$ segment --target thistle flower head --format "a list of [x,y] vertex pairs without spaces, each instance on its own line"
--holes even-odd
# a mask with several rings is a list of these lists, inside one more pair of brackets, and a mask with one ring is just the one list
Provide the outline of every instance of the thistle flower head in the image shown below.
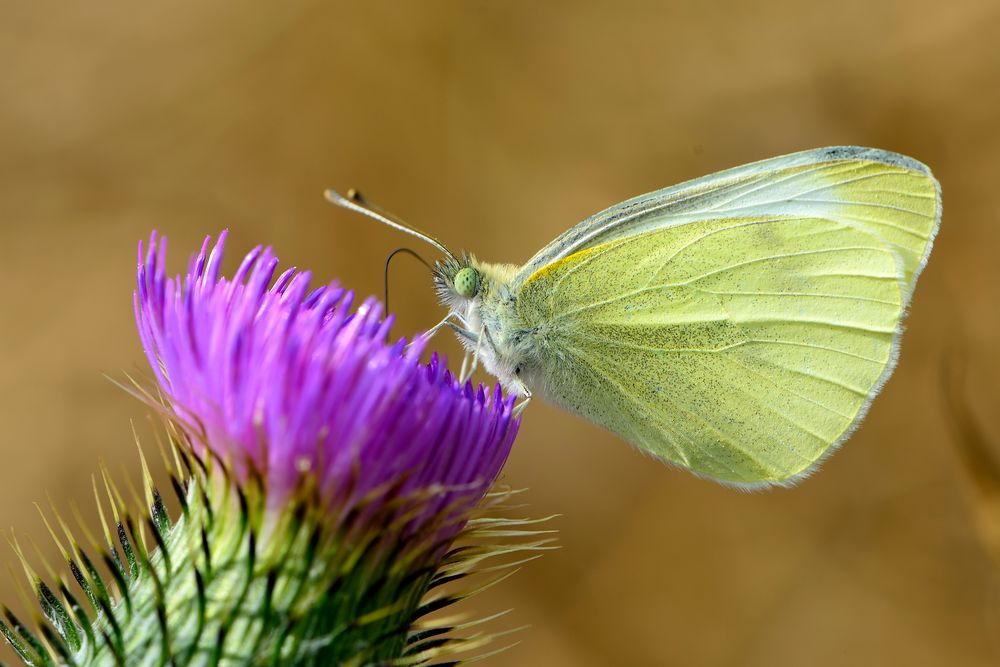
[[310,274],[292,269],[277,275],[277,260],[268,248],[251,250],[231,279],[221,275],[225,233],[213,245],[208,238],[183,277],[165,276],[166,241],[154,235],[140,248],[134,306],[141,339],[159,389],[151,392],[138,385],[136,391],[164,415],[175,458],[172,482],[182,514],[174,521],[147,473],[145,507],[128,505],[105,470],[104,483],[112,522],[100,511],[103,541],[93,540],[89,556],[59,518],[68,547],[52,532],[85,603],[64,579],[53,587],[42,581],[13,542],[44,616],[36,633],[0,604],[0,634],[28,665],[176,664],[387,665],[412,666],[464,657],[486,645],[493,636],[434,612],[485,587],[482,582],[462,591],[463,579],[488,572],[498,580],[552,541],[527,525],[535,522],[485,515],[505,494],[488,494],[509,452],[518,427],[510,397],[456,381],[437,358],[420,363],[425,341],[386,343],[390,323],[373,300],[354,307],[353,295],[333,284],[310,289]]
[[333,284],[312,288],[310,273],[289,269],[277,275],[278,261],[269,249],[257,247],[244,258],[232,279],[220,276],[226,233],[213,246],[207,238],[200,252],[191,259],[186,275],[169,278],[164,271],[166,240],[152,236],[146,249],[140,244],[134,307],[143,346],[170,407],[191,435],[193,446],[228,463],[242,480],[257,474],[263,479],[270,505],[283,504],[307,478],[315,482],[323,503],[342,511],[390,486],[396,497],[433,488],[438,498],[425,509],[431,515],[447,507],[459,513],[479,500],[493,482],[507,457],[518,426],[512,415],[512,398],[504,399],[499,386],[489,392],[459,383],[434,356],[428,365],[419,362],[425,341],[385,343],[392,318],[383,319],[379,303],[369,299],[353,310],[354,295]]

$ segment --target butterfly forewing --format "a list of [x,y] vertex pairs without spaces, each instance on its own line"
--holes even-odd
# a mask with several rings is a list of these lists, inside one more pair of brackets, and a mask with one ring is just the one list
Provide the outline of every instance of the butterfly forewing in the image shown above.
[[872,232],[899,253],[900,271],[910,290],[926,260],[941,216],[939,186],[925,165],[903,155],[862,147],[831,147],[782,156],[734,168],[628,200],[588,218],[555,239],[524,265],[517,280],[526,282],[534,272],[582,250],[668,226],[681,225],[701,219],[761,216],[780,214],[833,219]]

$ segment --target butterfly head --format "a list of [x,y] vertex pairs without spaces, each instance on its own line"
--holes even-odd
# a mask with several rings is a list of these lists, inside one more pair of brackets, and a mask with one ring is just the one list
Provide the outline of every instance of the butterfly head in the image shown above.
[[441,301],[454,310],[457,306],[464,306],[475,300],[482,292],[484,285],[483,276],[475,259],[467,254],[460,257],[448,257],[436,263],[434,270],[434,281],[436,290]]
[[466,266],[458,271],[455,275],[453,281],[453,289],[461,296],[467,298],[474,298],[477,294],[479,290],[479,272],[474,268],[470,266]]

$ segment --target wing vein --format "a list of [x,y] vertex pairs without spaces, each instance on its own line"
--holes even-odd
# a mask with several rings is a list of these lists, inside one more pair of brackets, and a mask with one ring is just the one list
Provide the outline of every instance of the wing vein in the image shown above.
[[877,274],[857,272],[838,272],[834,273],[829,272],[825,273],[813,273],[807,274],[813,277],[831,277],[835,278],[840,277],[860,277],[881,280],[887,280],[900,281],[900,275],[896,273],[887,275],[885,274]]
[[[909,235],[921,240],[927,239],[927,235],[916,230],[892,222],[884,219],[874,219],[858,215],[841,214],[841,217],[848,220],[852,220],[871,225],[876,225],[890,228]],[[926,219],[931,219],[927,216],[920,216]],[[867,204],[859,205],[860,206],[867,206]]]
[[867,326],[857,323],[850,323],[839,321],[820,319],[781,317],[775,317],[757,316],[751,317],[741,318],[735,321],[740,324],[784,324],[789,323],[810,324],[841,329],[864,331],[871,333],[887,334],[891,334],[895,332],[895,327],[887,328],[872,326]]
[[[843,201],[819,199],[802,199],[796,198],[796,201],[811,203],[815,203],[841,205],[853,205],[865,207],[878,208],[893,210],[923,218],[928,216],[918,211],[899,206],[883,203]],[[770,202],[774,204],[779,202]]]
[[[876,178],[884,178],[887,172],[878,172],[873,174],[865,174],[852,178],[825,183],[814,188],[798,192],[789,198],[790,201],[810,201],[802,197],[808,195],[816,192],[820,192],[842,186]],[[850,168],[843,171],[852,171],[858,168],[856,165],[851,165]],[[839,203],[851,203],[850,199]]]
[[734,296],[779,296],[812,297],[842,299],[876,303],[890,305],[898,306],[899,302],[847,294],[835,294],[800,292],[770,292],[764,291],[756,292],[707,290],[703,288],[696,288],[700,291],[714,295],[725,296],[729,295]]
[[724,233],[739,229],[752,227],[760,225],[796,220],[800,220],[802,218],[792,218],[779,217],[745,222],[729,227],[723,227],[709,232],[701,236],[696,237],[683,244],[678,248],[668,257],[661,262],[659,268],[654,272],[644,286],[648,288],[659,273],[672,261],[680,254],[692,246],[702,242],[718,234]]
[[792,368],[771,362],[775,367],[800,375],[824,382],[841,388],[847,391],[867,399],[870,392],[866,390],[863,390],[831,377],[812,372],[808,372],[797,368]]
[[748,185],[752,183],[755,187],[740,193],[720,204],[709,207],[710,210],[719,211],[723,211],[732,210],[725,208],[730,204],[761,190],[776,185],[814,174],[827,168],[830,163],[821,163],[803,171],[791,173],[776,179],[769,179],[766,173],[755,175],[752,181]]
[[[723,356],[728,362],[736,364],[749,374],[760,378],[780,391],[797,397],[824,409],[843,418],[851,419],[833,409],[812,399],[801,395],[779,384],[773,379],[762,373],[753,369],[741,360],[733,357]],[[768,404],[760,400],[760,394],[754,393],[730,383],[731,387],[738,390],[749,397],[762,408],[782,418],[800,430],[812,436],[823,443],[830,443],[827,438],[817,433]],[[795,452],[801,458],[811,464],[811,460]]]
[[711,276],[745,266],[763,262],[807,256],[849,251],[864,250],[886,252],[885,247],[875,246],[839,246],[831,248],[826,248],[770,255],[731,264],[688,279],[680,283],[675,283],[663,286],[669,287],[686,286]]
[[795,346],[827,351],[843,355],[879,365],[885,366],[889,359],[877,359],[833,347],[821,345],[804,341],[794,341],[778,339],[750,339],[750,340],[734,344],[730,347],[738,347],[752,343],[763,344],[771,344]]
[[599,343],[658,354],[713,354],[722,353],[752,344],[771,345],[787,345],[827,351],[861,360],[878,365],[885,365],[888,359],[878,359],[869,357],[837,348],[804,341],[794,341],[778,339],[760,339],[754,338],[714,348],[700,347],[674,348],[669,349],[660,347],[647,346],[608,337],[602,335],[578,331],[573,335],[583,337]]

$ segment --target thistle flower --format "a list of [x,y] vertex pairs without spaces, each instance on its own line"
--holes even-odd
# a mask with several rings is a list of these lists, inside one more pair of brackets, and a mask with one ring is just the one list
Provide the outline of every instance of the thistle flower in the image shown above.
[[[141,247],[134,306],[143,346],[172,409],[192,437],[194,446],[230,463],[242,482],[252,472],[262,475],[270,504],[282,506],[308,476],[314,478],[323,503],[341,513],[378,489],[395,484],[395,496],[425,489],[440,489],[435,502],[425,508],[425,519],[440,520],[439,509],[451,506],[458,517],[489,488],[506,459],[518,425],[512,418],[512,397],[504,400],[498,385],[488,399],[482,387],[461,386],[435,357],[427,367],[419,363],[425,340],[385,345],[392,318],[382,319],[379,304],[371,299],[352,312],[353,295],[332,284],[310,290],[310,275],[290,269],[275,277],[277,260],[268,249],[256,248],[248,254],[231,281],[219,276],[226,234],[209,250],[209,239],[191,263],[185,280],[164,278],[165,243],[152,237],[144,258]],[[453,503],[461,495],[467,503]]]
[[[174,453],[173,483],[182,512],[175,523],[146,475],[146,509],[138,520],[106,473],[104,481],[114,521],[105,524],[101,560],[111,573],[117,595],[60,520],[69,548],[53,534],[90,609],[83,608],[62,581],[57,596],[21,558],[47,621],[41,621],[42,642],[7,609],[0,629],[27,664],[419,664],[483,646],[490,636],[434,619],[433,612],[466,594],[439,589],[478,571],[505,572],[518,562],[482,567],[490,559],[550,548],[540,531],[519,529],[528,521],[485,517],[482,511],[499,497],[490,491],[508,455],[518,427],[512,397],[457,381],[435,355],[427,365],[420,362],[426,340],[386,342],[391,322],[372,299],[354,308],[353,294],[333,284],[310,289],[310,274],[290,269],[276,276],[277,260],[268,248],[250,251],[231,280],[220,275],[226,233],[213,246],[208,238],[182,278],[165,276],[166,241],[152,235],[146,249],[140,244],[134,307],[141,340],[159,387],[140,393],[165,416]],[[509,537],[521,537],[520,543],[496,544]]]

